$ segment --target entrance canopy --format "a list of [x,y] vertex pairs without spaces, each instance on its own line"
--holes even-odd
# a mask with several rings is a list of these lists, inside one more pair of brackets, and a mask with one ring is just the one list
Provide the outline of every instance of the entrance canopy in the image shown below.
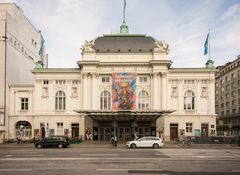
[[94,120],[97,121],[127,121],[146,122],[155,121],[155,120],[164,115],[174,112],[173,110],[159,111],[161,110],[148,110],[144,111],[130,110],[110,110],[106,111],[90,110],[76,110],[77,113],[82,114],[88,116]]

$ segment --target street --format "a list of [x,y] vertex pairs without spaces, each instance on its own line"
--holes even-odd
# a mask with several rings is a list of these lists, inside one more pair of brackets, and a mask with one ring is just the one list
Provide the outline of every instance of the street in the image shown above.
[[167,174],[171,175],[184,174],[209,174],[240,174],[240,149],[207,149],[175,148],[147,149],[108,148],[69,148],[65,149],[53,148],[37,149],[33,147],[28,148],[22,147],[13,147],[9,148],[0,148],[0,175],[11,175],[16,174],[20,175],[43,174],[82,174],[87,175],[103,174],[108,175],[112,174],[117,175],[134,174]]

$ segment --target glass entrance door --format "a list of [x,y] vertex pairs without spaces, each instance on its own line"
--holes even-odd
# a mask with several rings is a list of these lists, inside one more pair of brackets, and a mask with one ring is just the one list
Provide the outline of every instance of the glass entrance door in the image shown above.
[[99,140],[102,141],[109,141],[111,137],[111,128],[109,127],[100,127],[99,130]]
[[117,128],[117,136],[119,141],[131,140],[130,139],[130,127],[119,127],[121,128]]
[[139,138],[146,136],[150,136],[150,127],[139,127],[138,130],[138,135],[137,133],[138,137]]

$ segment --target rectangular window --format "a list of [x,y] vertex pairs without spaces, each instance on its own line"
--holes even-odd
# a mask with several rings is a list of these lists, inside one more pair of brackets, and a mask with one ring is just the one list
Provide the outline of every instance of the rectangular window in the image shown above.
[[224,103],[221,103],[221,107],[223,110],[224,107]]
[[28,98],[21,98],[21,110],[28,110]]
[[56,80],[56,82],[55,80],[56,84],[65,84],[65,80]]
[[49,84],[49,81],[47,80],[43,80],[43,84]]
[[57,135],[63,135],[63,123],[57,123]]
[[221,116],[224,116],[224,111],[221,111]]
[[186,132],[191,133],[192,133],[192,123],[186,123]]
[[232,114],[236,114],[236,109],[232,109]]
[[235,72],[234,74],[233,72],[231,75],[231,78],[235,78],[236,76]]
[[232,91],[232,94],[231,94],[234,99],[236,96],[236,92],[234,91]]
[[139,82],[142,83],[147,83],[147,77],[139,77]]
[[232,91],[236,89],[236,82],[232,82],[231,86],[232,90]]
[[195,82],[195,80],[184,80],[184,84],[194,84]]
[[227,110],[226,113],[226,115],[230,115],[230,110]]
[[230,81],[229,80],[229,76],[226,76],[226,82]]
[[207,84],[208,82],[208,80],[201,80],[201,84]]
[[77,80],[72,80],[72,84],[79,84],[79,81]]
[[178,84],[178,80],[176,79],[172,79],[174,80],[169,80],[169,83],[172,84]]
[[102,83],[109,83],[110,82],[110,78],[108,77],[102,77]]

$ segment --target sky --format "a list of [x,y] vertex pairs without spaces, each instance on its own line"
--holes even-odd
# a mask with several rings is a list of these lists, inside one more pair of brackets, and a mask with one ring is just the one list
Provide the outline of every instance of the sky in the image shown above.
[[[211,59],[215,62],[214,65],[219,66],[231,61],[235,60],[240,53],[240,0],[127,0],[126,13],[126,21],[129,27],[129,33],[138,34],[146,34],[153,37],[158,40],[165,40],[169,45],[170,50],[169,55],[169,59],[173,61],[172,67],[178,68],[183,67],[204,67],[209,55],[204,56],[204,43],[210,28],[210,47]],[[49,57],[49,67],[65,67],[72,68],[77,67],[76,61],[81,60],[81,53],[80,49],[85,40],[91,41],[93,39],[104,34],[118,33],[123,17],[123,0],[0,0],[0,2],[15,2],[24,12],[24,14],[37,29],[42,31],[45,40],[46,52]]]

